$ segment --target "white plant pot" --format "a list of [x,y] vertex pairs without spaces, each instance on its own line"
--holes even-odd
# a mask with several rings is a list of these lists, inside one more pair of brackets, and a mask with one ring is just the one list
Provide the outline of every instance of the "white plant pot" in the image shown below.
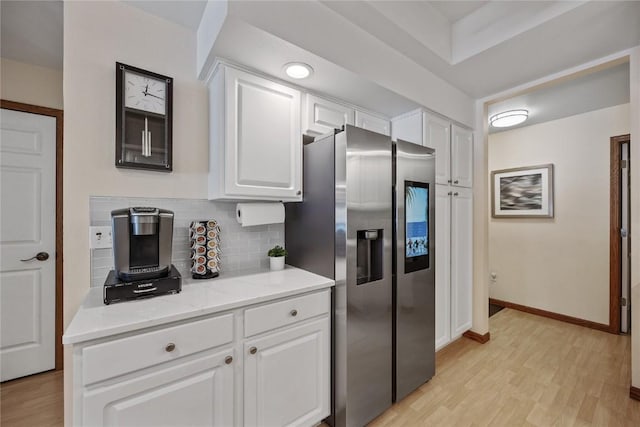
[[275,271],[284,269],[284,264],[285,258],[286,257],[283,256],[279,257],[269,257],[270,261],[270,270]]

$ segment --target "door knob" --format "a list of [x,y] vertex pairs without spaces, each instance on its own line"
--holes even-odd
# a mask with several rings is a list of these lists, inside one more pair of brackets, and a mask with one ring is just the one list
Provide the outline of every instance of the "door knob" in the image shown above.
[[233,360],[233,357],[231,356],[227,356],[224,361],[226,365],[227,364],[231,364]]
[[39,252],[39,253],[32,257],[27,259],[22,259],[19,261],[26,262],[36,259],[39,261],[45,261],[49,259],[49,254],[46,252]]

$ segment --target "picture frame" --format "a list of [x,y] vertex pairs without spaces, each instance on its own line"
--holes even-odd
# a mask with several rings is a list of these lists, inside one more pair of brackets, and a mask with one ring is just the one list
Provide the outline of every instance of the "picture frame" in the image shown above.
[[553,173],[553,164],[538,165],[491,171],[492,218],[553,218],[554,214]]

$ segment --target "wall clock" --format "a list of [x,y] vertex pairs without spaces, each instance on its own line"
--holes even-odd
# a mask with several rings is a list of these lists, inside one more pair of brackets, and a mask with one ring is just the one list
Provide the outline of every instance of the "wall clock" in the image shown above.
[[165,76],[131,66],[116,62],[116,156],[115,163],[116,167],[127,168],[156,170],[168,172],[172,171],[172,98],[173,78]]

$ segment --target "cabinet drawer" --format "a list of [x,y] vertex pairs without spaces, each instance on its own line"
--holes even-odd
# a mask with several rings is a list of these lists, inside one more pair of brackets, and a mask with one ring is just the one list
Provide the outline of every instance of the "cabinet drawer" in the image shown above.
[[290,325],[310,318],[324,314],[329,313],[330,309],[330,290],[292,298],[250,309],[245,310],[244,335],[248,337],[284,326]]
[[82,383],[86,385],[185,356],[214,347],[233,342],[233,314],[223,316],[197,321],[90,346],[83,348]]

